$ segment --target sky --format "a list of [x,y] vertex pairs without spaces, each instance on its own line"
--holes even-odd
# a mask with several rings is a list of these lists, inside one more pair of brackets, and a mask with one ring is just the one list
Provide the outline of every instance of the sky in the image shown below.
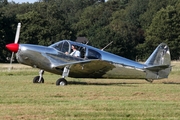
[[[21,3],[26,2],[33,3],[38,1],[39,0],[11,0],[13,1],[16,3]],[[12,1],[10,0],[8,0],[10,1]]]
[[[13,1],[16,3],[21,3],[26,2],[33,3],[38,1],[40,0],[11,0]],[[107,1],[109,0],[104,0]],[[9,1],[10,1],[10,0],[9,0]]]

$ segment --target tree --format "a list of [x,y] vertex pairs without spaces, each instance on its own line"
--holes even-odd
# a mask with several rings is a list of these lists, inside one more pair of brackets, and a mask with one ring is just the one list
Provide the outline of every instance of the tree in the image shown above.
[[0,62],[5,62],[7,61],[6,57],[9,57],[11,53],[9,52],[8,51],[5,47],[5,46],[7,43],[11,43],[14,42],[14,34],[15,30],[13,33],[13,28],[12,23],[15,23],[14,15],[13,17],[7,17],[2,13],[0,13],[0,54],[1,52],[0,57]]
[[30,12],[20,15],[17,15],[17,16],[18,21],[20,21],[22,25],[21,32],[20,42],[23,43],[36,44],[47,45],[48,43],[48,37],[47,39],[48,30],[47,25],[49,24],[47,20],[42,17],[38,12],[34,11],[30,11]]
[[148,1],[144,1],[148,4],[146,5],[144,11],[145,9],[144,14],[143,12],[140,16],[140,23],[142,27],[144,30],[148,28],[149,27],[151,23],[153,18],[154,18],[154,16],[160,9],[165,8],[169,5],[173,5],[171,6],[175,5],[175,3],[179,0],[146,0]]
[[140,16],[144,13],[146,12],[149,0],[131,0],[129,3],[129,4],[126,10],[126,16],[125,16],[127,21],[131,24],[132,24],[140,28],[141,26]]
[[156,47],[158,43],[164,42],[168,44],[170,48],[172,55],[172,59],[179,59],[180,53],[180,48],[178,44],[180,43],[180,19],[179,17],[180,13],[175,6],[167,6],[166,8],[162,8],[154,17],[150,26],[147,30],[146,38],[146,42],[145,43],[147,48],[154,48],[155,45]]

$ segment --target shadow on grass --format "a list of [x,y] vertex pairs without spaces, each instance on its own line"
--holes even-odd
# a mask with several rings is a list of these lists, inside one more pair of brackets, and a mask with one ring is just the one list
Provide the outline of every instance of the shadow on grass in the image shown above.
[[[115,83],[117,82],[111,82],[113,83],[109,82],[108,83],[106,82],[90,82],[76,81],[68,81],[68,84],[71,85],[97,85],[102,86],[100,85],[105,86],[111,86],[109,85],[118,86],[124,86],[124,85],[128,86],[126,85],[131,86],[139,84],[152,84],[154,83],[144,82],[119,82]],[[173,81],[169,82],[155,83],[156,84],[175,84],[179,85],[180,83],[178,82],[171,82]]]
[[123,85],[129,86],[133,86],[133,84],[135,88],[136,87],[135,84],[145,84],[143,83],[124,83],[126,82],[118,83],[108,83],[102,82],[104,83],[96,82],[87,82],[73,81],[68,81],[68,85],[91,85],[104,86],[111,86],[109,85],[118,86],[125,86]]
[[163,84],[180,84],[180,83],[174,82],[163,82]]

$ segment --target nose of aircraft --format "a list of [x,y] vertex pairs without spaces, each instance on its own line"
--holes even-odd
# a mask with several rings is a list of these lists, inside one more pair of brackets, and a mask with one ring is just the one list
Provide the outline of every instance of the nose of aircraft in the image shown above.
[[13,43],[9,44],[8,45],[7,43],[6,48],[11,51],[16,53],[17,52],[19,48],[19,44]]

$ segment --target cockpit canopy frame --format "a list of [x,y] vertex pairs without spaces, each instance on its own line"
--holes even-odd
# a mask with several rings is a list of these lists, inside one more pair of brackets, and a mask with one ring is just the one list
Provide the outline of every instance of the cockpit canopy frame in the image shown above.
[[70,54],[72,52],[71,47],[73,45],[77,47],[77,50],[79,50],[81,54],[80,55],[81,58],[88,59],[101,59],[101,54],[97,51],[92,48],[90,48],[85,44],[75,42],[67,40],[63,40],[63,41],[58,42],[51,45],[50,47],[52,47],[56,49],[56,50],[61,52]]

